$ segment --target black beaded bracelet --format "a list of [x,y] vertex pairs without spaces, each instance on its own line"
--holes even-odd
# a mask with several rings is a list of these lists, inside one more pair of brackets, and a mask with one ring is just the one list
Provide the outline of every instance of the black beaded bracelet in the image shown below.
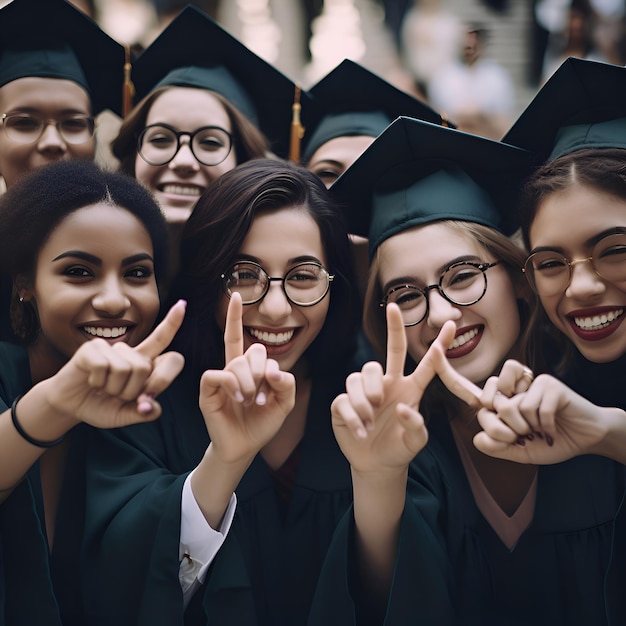
[[20,436],[26,441],[32,445],[43,448],[50,448],[56,446],[64,439],[64,435],[53,441],[47,442],[37,440],[28,435],[23,429],[17,420],[16,409],[16,405],[22,396],[18,395],[14,400],[11,406],[10,412],[11,414],[11,419],[14,427]]

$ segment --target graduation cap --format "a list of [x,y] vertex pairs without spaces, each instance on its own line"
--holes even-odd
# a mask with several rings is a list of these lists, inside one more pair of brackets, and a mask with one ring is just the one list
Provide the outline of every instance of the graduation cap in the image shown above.
[[71,80],[84,88],[90,95],[94,115],[107,108],[121,115],[125,56],[125,49],[107,34],[88,16],[65,0],[14,0],[0,10],[0,87],[16,79],[27,77],[39,77]]
[[[291,119],[296,85],[278,70],[255,54],[221,27],[205,13],[196,7],[188,4],[137,59],[133,65],[132,76],[138,101],[158,87],[167,85],[207,89],[222,95],[263,132],[270,142],[275,153],[284,157],[288,152]],[[304,91],[299,95],[305,107],[308,95]]]
[[501,141],[531,150],[537,163],[541,163],[583,148],[626,148],[626,68],[606,63],[580,59],[572,57],[563,62],[540,90]]
[[447,219],[474,222],[496,229],[508,235],[514,232],[518,226],[515,211],[516,192],[530,169],[531,159],[528,151],[475,135],[406,117],[401,117],[390,125],[330,188],[331,194],[344,209],[350,233],[369,237],[370,257],[384,240],[409,228]]
[[303,145],[303,161],[308,162],[318,148],[328,141],[337,137],[362,135],[376,137],[396,118],[403,115],[420,119],[437,124],[453,125],[442,119],[441,115],[424,103],[392,85],[380,77],[353,61],[346,59],[317,83],[308,90],[314,101],[301,112],[305,134]]

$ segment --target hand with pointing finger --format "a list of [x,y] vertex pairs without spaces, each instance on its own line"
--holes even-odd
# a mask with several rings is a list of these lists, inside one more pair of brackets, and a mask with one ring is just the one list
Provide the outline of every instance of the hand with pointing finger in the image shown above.
[[230,463],[253,458],[265,444],[269,442],[278,431],[293,408],[295,401],[295,378],[291,373],[281,371],[277,362],[268,358],[264,345],[255,343],[244,352],[241,296],[235,292],[230,298],[226,319],[224,337],[226,367],[222,370],[208,370],[201,376],[200,405],[210,435],[213,451],[225,462]]
[[156,419],[161,413],[161,407],[154,398],[167,388],[183,369],[184,359],[178,352],[164,352],[180,327],[184,318],[186,302],[180,300],[172,308],[161,323],[135,348],[123,342],[112,344],[103,339],[93,339],[83,344],[55,376],[39,384],[49,387],[48,402],[52,409],[77,421],[82,421],[99,428],[116,428],[139,422]]
[[[404,375],[407,346],[405,331],[399,309],[396,304],[389,304],[386,309],[388,332],[386,371],[376,362],[366,363],[360,372],[351,374],[346,381],[346,392],[337,397],[332,405],[332,419],[335,435],[342,450],[350,462],[354,471],[369,472],[405,468],[426,443],[428,436],[423,419],[418,410],[419,404],[426,388],[436,374],[430,349],[410,375]],[[454,338],[454,323],[443,328],[433,345],[435,350],[441,346],[447,346]]]

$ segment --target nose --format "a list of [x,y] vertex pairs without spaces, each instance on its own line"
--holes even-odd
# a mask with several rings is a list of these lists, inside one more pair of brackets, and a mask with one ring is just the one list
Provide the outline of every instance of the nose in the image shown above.
[[572,262],[570,283],[565,292],[566,297],[581,299],[593,297],[604,293],[606,289],[605,281],[596,273],[588,258],[579,262]]
[[287,298],[280,282],[272,282],[267,293],[263,299],[259,304],[259,312],[267,318],[273,320],[279,320],[288,316],[292,311],[292,306]]
[[48,122],[44,128],[40,137],[37,143],[37,146],[40,152],[50,151],[63,152],[67,151],[67,145],[53,122]]
[[182,136],[180,142],[180,147],[178,151],[170,162],[169,164],[169,168],[175,170],[181,170],[195,172],[199,170],[200,165],[191,150],[189,137]]
[[441,328],[446,321],[459,319],[462,314],[459,306],[451,303],[447,300],[434,288],[427,295],[429,305],[426,323],[430,326],[429,327],[437,329]]
[[101,287],[92,298],[92,306],[101,315],[114,318],[123,316],[131,304],[129,299],[126,295],[122,285],[117,277],[107,279],[101,283]]

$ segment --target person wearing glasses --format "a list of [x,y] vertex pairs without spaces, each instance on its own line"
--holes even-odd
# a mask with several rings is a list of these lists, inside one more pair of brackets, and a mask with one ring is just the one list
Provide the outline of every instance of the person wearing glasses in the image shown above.
[[123,86],[124,48],[103,32],[93,20],[64,0],[15,0],[0,10],[0,133],[0,173],[7,188],[34,168],[65,158],[94,159],[96,146],[94,117],[106,108],[121,115]]
[[[99,433],[88,453],[86,543],[90,566],[86,581],[97,597],[87,602],[95,616],[114,624],[256,624],[265,626],[306,623],[323,561],[336,525],[349,506],[352,496],[349,465],[339,450],[331,429],[330,404],[343,385],[352,357],[359,308],[347,231],[322,182],[314,174],[288,161],[256,158],[226,173],[203,194],[186,224],[182,239],[182,263],[175,294],[188,300],[186,319],[175,346],[186,358],[185,370],[161,402],[164,408],[161,422],[107,434]],[[206,504],[195,509],[197,539],[179,552],[181,491]],[[180,563],[189,571],[179,580]],[[207,535],[219,538],[210,549]]]
[[[523,149],[403,117],[392,124],[330,190],[346,207],[350,227],[369,234],[372,262],[364,318],[365,332],[388,355],[385,367],[371,362],[347,379],[346,391],[333,402],[333,427],[342,449],[351,462],[354,488],[353,528],[348,523],[336,537],[337,550],[327,561],[337,595],[315,616],[319,624],[337,612],[356,607],[357,615],[377,615],[385,625],[406,623],[407,614],[417,623],[486,624],[610,624],[608,606],[612,561],[620,556],[613,535],[624,491],[624,469],[611,459],[592,456],[557,458],[567,434],[499,410],[504,405],[530,397],[530,389],[545,380],[535,297],[521,270],[527,254],[507,236],[516,231],[518,191],[531,170],[532,154]],[[517,455],[513,463],[492,452],[502,436]],[[434,364],[427,351],[438,344],[444,369]],[[350,558],[362,560],[361,570],[350,569]],[[431,369],[440,377],[427,387]]]
[[[119,159],[121,170],[135,177],[152,191],[164,212],[171,232],[170,279],[176,274],[180,233],[195,204],[211,182],[240,163],[274,153],[281,157],[287,157],[292,109],[295,91],[294,83],[243,45],[197,7],[188,6],[171,22],[133,64],[132,77],[136,92],[136,105],[124,121],[112,146],[113,154]],[[307,97],[305,93],[301,97],[304,104]]]
[[[124,49],[100,29],[97,24],[65,0],[15,0],[0,9],[0,178],[0,192],[10,188],[21,178],[36,168],[59,160],[73,158],[94,160],[96,151],[95,126],[94,116],[106,108],[121,115],[123,83]],[[9,318],[11,280],[7,275],[0,275],[0,340],[16,341]]]

